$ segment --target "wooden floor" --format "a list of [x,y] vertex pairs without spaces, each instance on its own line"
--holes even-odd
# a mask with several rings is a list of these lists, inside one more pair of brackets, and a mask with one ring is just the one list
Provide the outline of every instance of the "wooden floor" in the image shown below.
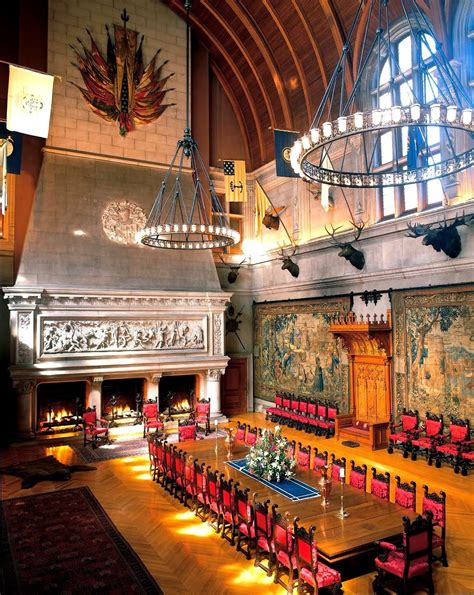
[[[78,473],[73,475],[71,481],[62,483],[46,482],[37,484],[33,489],[21,490],[19,478],[0,475],[2,499],[86,485],[90,487],[119,530],[139,555],[166,594],[189,593],[240,593],[250,587],[262,593],[283,593],[262,570],[257,569],[208,526],[197,519],[149,478],[147,457],[132,457],[96,463],[97,471],[93,473]],[[353,449],[342,446],[333,439],[310,437],[304,433],[284,428],[285,435],[336,454],[377,468],[379,472],[389,471],[393,475],[400,474],[402,481],[413,480],[417,482],[419,504],[421,504],[421,486],[426,482],[432,490],[444,489],[447,494],[447,545],[449,568],[435,564],[434,579],[437,594],[463,594],[474,593],[474,499],[473,495],[474,475],[463,477],[455,475],[451,468],[434,469],[421,460],[416,462],[403,459],[400,454],[389,455],[384,451],[373,452],[364,447]],[[70,446],[59,446],[36,442],[23,445],[14,445],[0,452],[1,466],[52,454],[65,463],[79,462]],[[343,588],[346,594],[370,594],[373,574],[368,567],[366,576],[344,582]],[[273,427],[259,414],[244,414],[239,419],[260,427]],[[223,439],[219,439],[220,447],[224,452]]]

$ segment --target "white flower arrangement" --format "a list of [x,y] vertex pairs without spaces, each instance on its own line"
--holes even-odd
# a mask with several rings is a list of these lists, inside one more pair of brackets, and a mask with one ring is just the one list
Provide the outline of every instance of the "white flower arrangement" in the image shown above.
[[269,481],[278,481],[291,478],[295,473],[296,462],[293,458],[288,456],[288,444],[286,439],[281,434],[280,426],[276,426],[274,434],[269,431],[264,431],[262,436],[250,450],[246,458],[248,463],[248,468],[250,472]]

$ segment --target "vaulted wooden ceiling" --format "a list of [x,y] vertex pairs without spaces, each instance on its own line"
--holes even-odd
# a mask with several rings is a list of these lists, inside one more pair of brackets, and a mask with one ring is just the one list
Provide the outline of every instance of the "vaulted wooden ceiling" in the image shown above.
[[[273,128],[302,131],[308,128],[334,68],[359,4],[359,0],[194,0],[191,13],[191,25],[199,40],[209,51],[211,67],[233,106],[247,150],[248,169],[252,170],[273,159]],[[444,38],[449,14],[454,0],[417,0],[420,7],[429,17],[440,37]],[[183,0],[161,0],[180,16],[184,18]],[[365,14],[369,3],[365,2]]]

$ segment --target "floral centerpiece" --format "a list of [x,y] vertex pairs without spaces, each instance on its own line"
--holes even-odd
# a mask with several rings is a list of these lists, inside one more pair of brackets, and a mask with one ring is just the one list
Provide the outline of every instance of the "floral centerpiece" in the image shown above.
[[255,445],[251,447],[247,456],[248,468],[250,472],[269,481],[280,481],[291,478],[295,474],[294,470],[296,463],[292,456],[288,455],[288,441],[282,436],[280,427],[276,425],[274,434],[268,430],[264,430],[262,437],[258,439]]

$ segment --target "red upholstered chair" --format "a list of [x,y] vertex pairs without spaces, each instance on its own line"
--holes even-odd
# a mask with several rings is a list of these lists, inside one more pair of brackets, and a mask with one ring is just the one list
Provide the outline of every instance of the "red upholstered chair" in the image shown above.
[[305,429],[306,431],[307,421],[307,417],[308,399],[300,396],[299,401],[298,426],[297,424],[298,429]]
[[234,437],[235,441],[244,443],[246,434],[247,424],[245,423],[241,423],[237,420],[237,429]]
[[[422,454],[431,465],[433,456],[435,452],[435,447],[443,435],[443,415],[438,416],[427,411],[423,427],[418,435],[411,440],[412,449],[411,454],[411,459],[416,461],[418,454]],[[424,431],[424,436],[420,435]]]
[[149,469],[152,476],[153,482],[161,475],[160,470],[160,466],[162,471],[162,458],[161,461],[158,453],[160,448],[159,441],[155,435],[148,435],[147,438],[148,446],[148,450],[150,465]]
[[327,403],[320,401],[318,401],[317,408],[317,426],[316,430],[318,435],[323,435],[325,432],[325,428],[327,416]]
[[221,537],[227,540],[233,547],[235,544],[235,538],[237,522],[236,509],[234,492],[233,479],[226,480],[224,474],[221,474],[219,479],[220,499],[222,526]]
[[196,440],[196,421],[192,418],[187,419],[183,419],[178,421],[178,441],[182,442],[186,440]]
[[[277,512],[278,505],[272,505],[272,520],[273,546],[275,554],[275,562],[274,583],[278,583],[285,588],[291,594],[293,590],[293,583],[297,569],[296,557],[294,553],[294,547],[293,528],[289,518],[289,511],[283,515]],[[288,575],[288,582],[283,581],[283,575]]]
[[293,458],[295,457],[296,447],[296,441],[294,440],[290,440],[292,441],[287,440],[287,450],[286,450],[288,457]]
[[334,454],[330,454],[331,466],[331,476],[334,481],[341,481],[341,469],[344,469],[343,476],[343,483],[346,483],[346,457],[341,457],[340,459],[336,458]]
[[176,499],[179,493],[179,499],[182,504],[184,502],[185,480],[185,474],[186,460],[187,454],[185,451],[176,449],[175,451],[175,455],[173,458],[173,465],[174,469],[173,478],[174,476],[173,494]]
[[454,467],[461,452],[473,443],[470,439],[470,425],[469,420],[456,419],[452,417],[450,421],[449,430],[449,435],[444,439],[444,443],[435,447],[436,455],[435,465],[437,468],[441,467],[442,462],[446,462]]
[[148,432],[153,429],[158,433],[164,431],[164,426],[163,417],[160,415],[157,402],[152,400],[147,400],[143,405],[142,411],[143,417],[143,437],[145,437]]
[[306,428],[307,432],[312,432],[316,434],[318,429],[317,408],[317,401],[312,400],[308,399],[307,407]]
[[[263,569],[270,577],[273,571],[274,561],[274,553],[271,515],[269,511],[269,506],[270,500],[263,502],[256,501],[255,496],[258,494],[254,494],[254,520],[256,547],[256,554],[254,566]],[[262,564],[264,560],[267,560],[267,565]]]
[[318,448],[314,446],[313,453],[313,467],[312,467],[314,471],[320,474],[322,468],[326,467],[328,463],[328,451],[319,452]]
[[350,463],[349,484],[353,487],[362,491],[366,492],[367,469],[367,465],[363,464],[360,466],[356,466],[354,461],[351,459]]
[[205,469],[205,463],[199,464],[196,462],[194,467],[195,489],[194,507],[195,515],[199,517],[202,521],[206,520],[209,514],[209,501],[207,487],[207,475]]
[[91,444],[93,448],[97,448],[100,443],[110,444],[109,431],[109,423],[104,419],[98,418],[97,415],[95,406],[92,408],[87,408],[83,415],[84,446]]
[[433,556],[433,560],[440,560],[446,568],[448,565],[446,546],[446,494],[443,490],[438,493],[434,492],[430,493],[427,485],[423,485],[422,514],[430,516],[433,525],[432,546],[433,550],[441,549],[441,554],[438,556]]
[[383,581],[387,574],[398,577],[402,582],[402,593],[407,594],[412,592],[409,588],[409,582],[411,578],[426,576],[430,593],[434,595],[434,588],[432,576],[432,528],[430,519],[419,516],[411,523],[407,517],[403,517],[403,544],[399,549],[392,543],[382,541],[375,543],[383,550],[375,559],[375,564],[377,568],[377,575],[374,581],[373,586],[375,594],[381,592]]
[[283,404],[283,397],[281,393],[276,393],[275,398],[275,405],[270,407],[266,409],[266,413],[265,420],[271,419],[272,422],[276,422],[279,421]]
[[237,551],[243,552],[248,560],[250,560],[251,554],[251,549],[255,544],[254,509],[248,498],[249,488],[242,490],[240,490],[236,484],[234,496],[237,533]]
[[292,427],[298,427],[300,418],[299,411],[299,397],[293,394],[291,395],[290,410],[290,418],[289,425]]
[[298,593],[303,592],[304,583],[308,585],[312,588],[314,593],[325,587],[332,587],[332,593],[342,593],[342,589],[341,576],[339,572],[331,568],[318,560],[316,541],[314,535],[316,530],[314,526],[310,527],[309,533],[304,527],[298,527],[298,517],[294,522],[294,547],[298,572]]
[[335,431],[335,419],[339,412],[338,405],[328,402],[326,404],[326,418],[320,421],[319,426],[321,430],[325,435],[326,438],[329,438],[334,435]]
[[220,489],[218,471],[211,471],[211,467],[207,466],[207,491],[209,507],[209,511],[208,524],[214,528],[218,534],[221,528],[222,514],[221,498]]
[[409,482],[401,483],[400,477],[398,475],[394,477],[396,481],[395,494],[395,503],[403,507],[404,508],[412,510],[414,513],[416,510],[416,482],[413,481]]
[[390,474],[389,472],[377,474],[375,467],[372,467],[371,494],[375,496],[388,502],[390,498]]
[[165,490],[170,492],[170,494],[173,493],[174,485],[174,465],[175,447],[165,442],[164,447],[164,465],[163,463],[164,470],[162,480],[162,484]]
[[245,444],[250,447],[254,446],[257,440],[258,433],[256,427],[252,428],[249,424],[248,427],[245,439]]
[[399,449],[403,451],[403,457],[406,458],[411,447],[411,440],[416,437],[419,424],[419,420],[418,411],[408,411],[404,408],[402,412],[400,424],[393,422],[390,424],[389,445],[387,448],[387,452],[392,455],[394,448]]
[[474,454],[473,445],[469,444],[461,449],[454,467],[455,474],[461,471],[462,476],[466,476],[471,467],[474,466]]
[[197,430],[202,430],[206,436],[210,433],[210,399],[203,398],[196,401],[196,405],[194,415]]
[[291,396],[286,393],[283,394],[282,403],[282,408],[280,414],[280,423],[282,423],[286,424],[290,421],[291,417],[290,415],[291,409]]
[[298,450],[296,459],[298,468],[304,470],[308,470],[309,472],[310,466],[310,462],[311,446],[303,447],[301,442],[298,442]]
[[[185,461],[184,476],[184,491],[182,501],[185,507],[189,507],[193,511],[195,504],[196,493],[195,476],[195,467],[198,462],[193,462],[191,455],[188,460]],[[190,503],[188,503],[188,498],[190,499]]]

